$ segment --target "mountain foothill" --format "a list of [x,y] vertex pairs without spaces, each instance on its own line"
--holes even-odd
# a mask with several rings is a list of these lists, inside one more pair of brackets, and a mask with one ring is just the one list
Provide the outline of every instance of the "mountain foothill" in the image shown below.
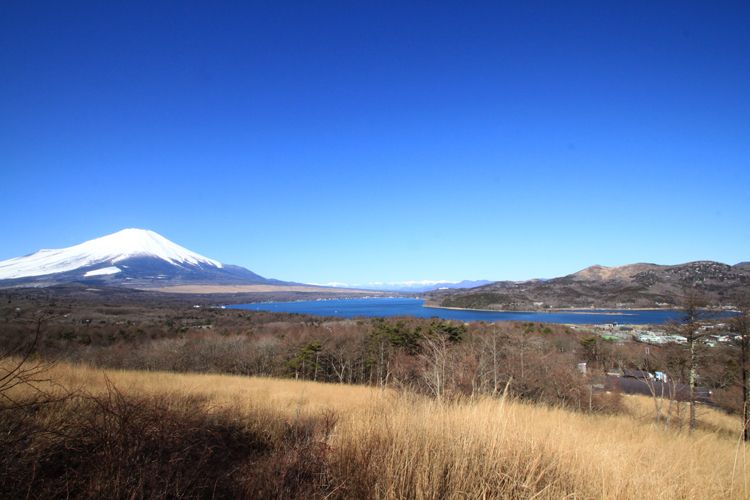
[[714,261],[699,261],[678,265],[661,265],[642,263],[616,267],[592,266],[573,274],[548,280],[532,280],[519,282],[501,281],[468,290],[441,290],[425,294],[425,306],[506,311],[534,311],[565,308],[632,309],[671,308],[676,304],[686,288],[697,287],[716,304],[731,306],[739,294],[750,294],[750,265],[743,263],[732,266]]
[[204,294],[255,293],[267,300],[276,298],[284,300],[325,296],[353,297],[367,295],[393,295],[394,291],[426,299],[425,306],[502,311],[529,311],[566,308],[630,308],[634,309],[671,307],[686,287],[698,286],[718,304],[729,304],[737,294],[750,292],[750,263],[744,262],[732,266],[712,261],[701,261],[678,265],[661,265],[642,263],[616,267],[592,266],[573,274],[547,280],[480,282],[465,282],[447,285],[437,281],[439,289],[425,291],[413,290],[372,291],[309,285],[266,278],[240,266],[224,264],[191,251],[166,239],[153,231],[138,229],[127,229],[60,250],[40,250],[30,255],[0,262],[0,288],[45,287],[70,284],[163,292],[200,293]]

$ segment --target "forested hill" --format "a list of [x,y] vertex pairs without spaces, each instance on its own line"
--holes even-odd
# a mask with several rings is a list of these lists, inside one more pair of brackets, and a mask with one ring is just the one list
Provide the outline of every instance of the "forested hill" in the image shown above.
[[644,308],[671,307],[685,288],[694,286],[700,288],[718,305],[731,305],[738,293],[750,293],[750,266],[740,264],[733,266],[711,261],[699,261],[685,264],[670,266],[642,263],[616,267],[593,266],[568,276],[546,280],[533,280],[521,282],[502,281],[471,289],[434,291],[424,294],[426,306],[517,311],[529,311],[556,308]]

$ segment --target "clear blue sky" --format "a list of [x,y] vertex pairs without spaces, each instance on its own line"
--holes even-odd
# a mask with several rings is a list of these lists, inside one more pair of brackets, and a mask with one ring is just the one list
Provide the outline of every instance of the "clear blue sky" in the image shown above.
[[6,0],[0,4],[0,197],[0,261],[45,248],[62,248],[131,227],[150,229],[195,252],[272,278],[305,282],[365,283],[379,281],[551,278],[594,265],[616,266],[638,262],[669,264],[711,259],[731,264],[750,259],[750,5],[747,1],[435,2],[378,1],[144,2]]

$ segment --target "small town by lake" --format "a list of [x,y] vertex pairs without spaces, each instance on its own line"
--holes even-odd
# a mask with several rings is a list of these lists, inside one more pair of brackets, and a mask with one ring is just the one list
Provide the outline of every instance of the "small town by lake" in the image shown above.
[[435,317],[446,320],[475,321],[515,321],[572,324],[590,324],[607,323],[630,324],[663,324],[677,316],[675,312],[667,310],[579,310],[546,312],[501,312],[435,308],[423,306],[424,300],[408,298],[362,298],[354,299],[255,303],[225,306],[230,308],[306,314],[319,316],[356,317],[384,317],[408,315],[423,318]]

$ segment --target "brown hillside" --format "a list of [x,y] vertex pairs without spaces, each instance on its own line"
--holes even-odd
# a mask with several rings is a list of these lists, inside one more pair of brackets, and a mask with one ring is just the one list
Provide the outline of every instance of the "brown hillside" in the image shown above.
[[655,270],[664,266],[659,266],[654,264],[642,263],[614,267],[608,267],[597,265],[591,266],[583,270],[568,276],[576,280],[583,281],[629,280],[639,273]]
[[426,295],[428,306],[507,311],[532,311],[559,308],[597,308],[634,309],[672,307],[687,287],[697,287],[707,294],[717,305],[732,306],[735,298],[742,293],[750,293],[750,266],[733,266],[711,261],[697,261],[684,264],[669,266],[642,263],[616,267],[592,266],[570,275],[545,281],[512,282],[503,281],[463,291],[449,291]]

